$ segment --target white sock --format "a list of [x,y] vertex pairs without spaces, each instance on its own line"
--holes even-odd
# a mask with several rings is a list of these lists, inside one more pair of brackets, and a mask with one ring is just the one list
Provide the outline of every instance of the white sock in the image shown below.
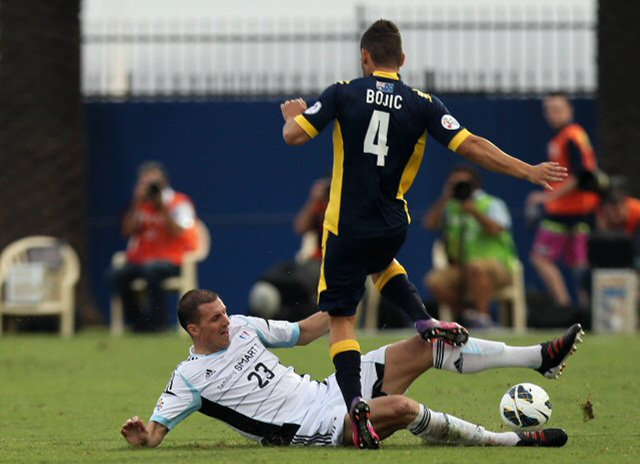
[[407,428],[411,433],[429,443],[440,444],[451,444],[485,446],[515,446],[520,439],[515,432],[496,433],[487,431],[484,427],[467,422],[454,416],[429,410],[425,405],[420,405],[420,410],[416,418]]
[[499,342],[485,340],[470,337],[464,347],[455,347],[447,344],[440,340],[433,344],[434,368],[461,373],[474,373],[493,368],[505,367],[539,368],[542,362],[540,345],[524,347],[515,347]]

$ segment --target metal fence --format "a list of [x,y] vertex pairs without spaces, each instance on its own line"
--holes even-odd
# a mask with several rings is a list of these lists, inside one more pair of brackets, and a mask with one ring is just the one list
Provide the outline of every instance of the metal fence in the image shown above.
[[407,61],[402,70],[403,78],[414,86],[440,93],[537,94],[552,90],[562,90],[572,93],[593,93],[596,89],[596,27],[594,13],[587,3],[514,2],[507,4],[489,4],[477,1],[464,8],[458,5],[421,7],[382,12],[370,7],[357,7],[355,21],[311,18],[270,18],[231,20],[202,18],[189,20],[149,21],[85,21],[83,35],[83,89],[85,96],[96,98],[169,98],[252,97],[317,94],[331,82],[359,76],[359,40],[362,33],[373,20],[383,16],[394,20],[401,29]]

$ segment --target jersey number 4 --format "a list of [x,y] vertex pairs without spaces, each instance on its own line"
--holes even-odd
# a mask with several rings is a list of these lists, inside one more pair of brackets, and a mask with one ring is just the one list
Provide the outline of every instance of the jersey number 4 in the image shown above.
[[[377,156],[377,166],[385,166],[385,158],[387,155],[389,148],[387,144],[387,137],[389,126],[390,113],[384,111],[374,110],[372,115],[364,141],[363,151]],[[377,137],[377,144],[376,141],[376,135]]]

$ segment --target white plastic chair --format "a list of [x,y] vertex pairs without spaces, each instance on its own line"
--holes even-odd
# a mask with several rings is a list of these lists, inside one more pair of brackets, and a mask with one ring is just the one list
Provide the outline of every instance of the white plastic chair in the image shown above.
[[[210,252],[211,240],[209,230],[202,221],[198,221],[196,225],[198,238],[198,249],[187,253],[184,256],[179,275],[174,277],[169,278],[163,281],[163,289],[167,291],[178,292],[181,296],[190,290],[198,287],[198,281],[197,264],[207,258]],[[111,324],[110,326],[112,335],[120,335],[124,333],[124,313],[122,303],[118,294],[112,294],[111,301]],[[126,262],[126,252],[121,251],[115,253],[112,257],[112,268],[118,268],[123,267]],[[146,281],[142,279],[135,279],[131,285],[132,289],[139,292],[144,291],[147,285]]]
[[[517,260],[514,266],[512,283],[504,287],[495,294],[494,298],[499,305],[500,311],[500,320],[503,325],[509,324],[518,332],[524,332],[526,328],[527,310],[526,305],[524,275],[523,267],[521,262]],[[443,241],[439,240],[435,240],[432,249],[432,262],[433,268],[437,270],[446,268],[448,264],[445,245]],[[448,305],[440,304],[440,319],[444,321],[451,321],[453,317],[451,309]]]
[[[0,256],[0,336],[2,335],[4,316],[35,316],[60,315],[60,335],[69,336],[74,333],[75,309],[75,286],[80,276],[80,266],[77,254],[70,245],[61,242],[56,238],[48,236],[30,236],[12,243],[5,248]],[[36,249],[53,249],[58,250],[61,261],[58,266],[52,266],[47,269],[45,282],[48,288],[40,292],[40,296],[33,301],[11,301],[8,297],[8,283],[13,268],[22,265],[26,265],[35,261],[30,260],[29,251]]]

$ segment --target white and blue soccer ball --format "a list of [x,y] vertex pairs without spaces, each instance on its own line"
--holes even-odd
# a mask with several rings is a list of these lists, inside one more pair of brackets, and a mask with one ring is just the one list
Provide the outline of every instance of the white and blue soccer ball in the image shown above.
[[252,288],[249,294],[249,306],[252,315],[268,319],[275,317],[281,308],[281,295],[278,289],[270,283],[262,281],[258,281]]
[[552,410],[551,402],[546,391],[537,385],[529,383],[521,383],[512,387],[504,394],[500,403],[500,414],[504,423],[515,430],[536,430],[540,429],[547,423],[551,416]]

